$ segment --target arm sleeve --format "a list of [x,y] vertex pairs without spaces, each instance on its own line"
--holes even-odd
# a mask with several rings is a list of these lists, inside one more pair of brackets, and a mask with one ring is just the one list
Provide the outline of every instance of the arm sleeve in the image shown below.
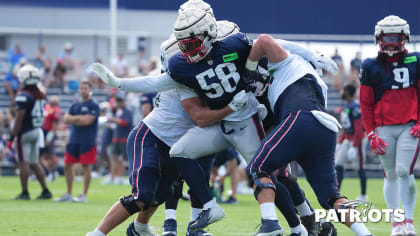
[[313,56],[313,52],[310,50],[304,47],[303,47],[296,43],[289,41],[278,39],[276,39],[276,42],[282,47],[286,50],[293,54],[299,55],[307,61],[309,61],[312,57]]
[[120,89],[124,91],[133,92],[137,92],[148,93],[164,91],[176,88],[177,83],[173,80],[169,74],[165,73],[155,76],[144,76],[136,78],[126,79],[121,79],[120,84]]
[[199,97],[199,96],[194,90],[187,87],[181,84],[178,84],[176,90],[177,94],[181,101],[185,100],[189,98],[195,97]]
[[353,147],[359,147],[360,144],[362,140],[364,135],[363,131],[363,127],[361,118],[357,119],[356,118],[353,122],[353,126],[355,130],[355,132],[353,136]]
[[16,102],[16,109],[19,110],[26,109],[28,105],[28,97],[22,95],[18,95],[15,100]]

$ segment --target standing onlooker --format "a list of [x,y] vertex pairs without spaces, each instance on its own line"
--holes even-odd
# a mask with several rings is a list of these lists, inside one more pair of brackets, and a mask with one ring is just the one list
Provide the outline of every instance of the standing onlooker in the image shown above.
[[145,75],[148,73],[149,63],[147,56],[147,53],[145,48],[144,47],[140,47],[138,53],[137,63],[138,73],[141,75]]
[[14,67],[17,63],[19,63],[21,58],[26,58],[26,56],[22,49],[21,48],[19,44],[16,44],[15,47],[9,50],[8,57],[7,59],[10,64],[10,70],[8,71],[12,71]]
[[[350,65],[350,72],[348,80],[348,84],[349,83],[353,85],[358,89],[360,86],[359,76],[359,72],[361,67],[362,62],[361,59],[361,54],[358,50],[358,52],[356,52],[355,58],[352,59]],[[358,97],[358,94],[356,94],[356,97]]]
[[59,106],[59,100],[58,96],[51,96],[49,99],[49,104],[45,105],[44,117],[45,115],[45,120],[42,126],[43,131],[45,139],[45,147],[41,149],[40,153],[44,160],[44,165],[48,171],[47,179],[51,181],[55,180],[55,173],[57,166],[57,160],[55,154],[55,142],[57,135],[58,126],[61,119],[62,114],[61,110]]
[[111,183],[116,184],[123,184],[124,182],[123,177],[125,168],[124,167],[124,160],[127,160],[126,147],[127,138],[131,130],[132,126],[132,112],[126,108],[125,104],[125,100],[124,94],[118,94],[116,98],[117,108],[116,112],[114,117],[109,118],[108,121],[116,124],[112,141],[113,148],[111,170]]
[[115,59],[112,64],[112,70],[115,75],[120,77],[124,77],[128,76],[129,72],[129,69],[128,64],[125,58],[123,53],[120,53],[118,57],[118,58]]
[[39,70],[31,65],[26,65],[19,71],[18,76],[23,88],[16,98],[16,102],[17,108],[15,121],[12,130],[12,134],[8,145],[10,149],[15,136],[17,136],[17,150],[19,162],[19,173],[22,189],[22,193],[18,195],[15,199],[20,199],[29,200],[28,183],[29,171],[28,164],[35,174],[43,190],[38,199],[49,199],[53,196],[47,187],[44,174],[39,163],[39,150],[38,143],[41,136],[40,133],[41,132],[40,128],[44,120],[43,110],[45,103],[45,94],[39,90],[37,84],[40,80]]
[[155,98],[157,101],[159,98],[157,95],[157,93],[144,93],[146,94],[142,94],[141,99],[142,115],[143,119],[153,110],[155,102]]
[[339,53],[338,48],[336,48],[335,51],[334,55],[331,57],[337,65],[339,69],[338,70],[336,74],[334,76],[334,85],[336,90],[341,91],[341,89],[342,89],[346,79],[346,74],[342,58],[340,54]]
[[[77,102],[70,107],[69,112],[64,115],[64,122],[70,125],[70,136],[69,141],[66,147],[65,160],[65,171],[67,187],[67,193],[55,201],[68,201],[87,202],[87,195],[91,178],[91,165],[96,163],[96,142],[99,110],[99,106],[91,97],[91,84],[87,81],[81,81],[79,88],[79,93],[82,99],[82,102]],[[73,199],[72,194],[72,186],[74,178],[74,172],[73,165],[76,163],[81,163],[84,174],[84,191],[77,198]]]
[[36,56],[36,58],[34,64],[40,71],[41,75],[41,80],[44,81],[47,79],[51,72],[51,70],[52,64],[51,59],[46,53],[46,46],[43,44],[41,44],[39,48],[39,50]]
[[46,86],[47,87],[61,88],[63,92],[66,85],[66,74],[67,70],[63,63],[63,60],[61,59],[57,59],[57,62],[53,72],[53,76],[52,79],[47,81]]

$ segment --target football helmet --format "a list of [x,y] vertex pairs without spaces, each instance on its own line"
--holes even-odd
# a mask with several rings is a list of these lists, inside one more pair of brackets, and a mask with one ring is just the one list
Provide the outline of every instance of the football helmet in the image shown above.
[[17,75],[18,75],[19,82],[23,84],[24,86],[29,85],[36,85],[39,81],[40,83],[40,73],[38,69],[32,65],[28,64],[27,64],[20,68],[19,70]]
[[220,21],[218,21],[216,22],[217,26],[217,40],[221,40],[233,34],[239,33],[240,31],[240,30],[239,26],[232,22],[224,20]]
[[380,52],[389,55],[387,56],[392,56],[405,50],[405,41],[410,42],[410,35],[409,24],[403,19],[399,17],[394,15],[390,15],[381,20],[376,24],[375,29],[375,44],[379,44]]
[[201,0],[188,0],[180,6],[179,11],[182,11],[189,8],[198,9],[205,11],[214,17],[213,10],[209,4]]
[[183,56],[188,63],[195,63],[206,57],[212,48],[217,36],[217,25],[214,17],[203,10],[188,8],[180,12],[174,26],[174,30],[173,32],[177,40],[179,48]]

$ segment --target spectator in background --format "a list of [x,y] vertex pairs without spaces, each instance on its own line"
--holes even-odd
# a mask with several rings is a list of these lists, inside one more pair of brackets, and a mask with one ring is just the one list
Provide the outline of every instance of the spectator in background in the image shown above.
[[339,68],[337,72],[334,76],[334,89],[340,92],[346,79],[346,75],[344,66],[342,58],[340,54],[339,53],[338,48],[335,49],[335,54],[331,57],[336,63],[338,67]]
[[[348,80],[348,83],[351,84],[356,87],[356,89],[357,91],[360,86],[359,77],[359,73],[362,63],[361,59],[361,55],[360,51],[357,51],[354,59],[352,59],[350,64],[351,66],[350,72]],[[356,96],[357,97],[358,97],[357,93]]]
[[16,44],[14,48],[10,49],[8,55],[8,59],[7,57],[9,64],[10,62],[10,68],[9,72],[13,71],[14,67],[17,63],[19,63],[21,58],[25,58],[26,60],[26,56],[25,54],[21,48],[22,47],[18,44]]
[[[91,178],[91,165],[95,164],[97,151],[96,148],[96,143],[98,122],[99,110],[99,106],[91,97],[92,86],[90,82],[86,81],[81,81],[79,88],[79,93],[83,101],[77,102],[70,107],[69,112],[64,115],[64,122],[70,125],[70,135],[65,154],[65,170],[67,189],[67,193],[54,201],[64,201],[87,202],[87,195]],[[72,194],[72,187],[74,179],[74,169],[73,167],[75,163],[80,163],[82,166],[84,174],[84,188],[83,193],[76,198],[73,199]]]
[[61,110],[59,106],[59,100],[58,96],[51,96],[49,99],[49,104],[46,105],[44,109],[44,115],[45,119],[42,128],[44,134],[45,140],[45,147],[40,149],[40,153],[43,158],[43,162],[44,166],[47,171],[47,180],[51,181],[55,180],[55,172],[57,168],[57,163],[58,165],[57,159],[55,155],[55,141],[57,137],[57,132],[61,118],[62,114]]
[[112,141],[113,152],[112,153],[111,176],[111,184],[124,184],[124,180],[123,177],[125,169],[124,166],[124,161],[127,160],[126,146],[127,138],[131,130],[133,124],[132,121],[133,116],[131,111],[126,108],[125,103],[125,94],[119,93],[116,98],[117,109],[113,117],[109,118],[107,122],[115,123],[116,125]]
[[57,59],[57,61],[56,65],[54,69],[53,76],[50,80],[47,80],[46,84],[46,88],[47,87],[61,88],[63,92],[66,85],[66,79],[65,77],[67,70],[63,63],[62,59]]
[[138,53],[137,63],[138,73],[141,75],[145,75],[148,73],[149,63],[147,56],[147,53],[145,48],[144,47],[140,47]]
[[11,101],[13,104],[16,96],[16,94],[19,88],[19,81],[17,75],[18,70],[26,64],[27,62],[26,58],[22,57],[21,57],[18,64],[14,66],[12,71],[6,74],[6,76],[4,80],[4,86],[8,95],[11,97]]
[[[100,103],[100,111],[101,113],[99,121],[99,127],[101,130],[101,137],[100,144],[101,142],[100,149],[99,158],[96,163],[96,168],[99,173],[105,175],[105,168],[104,164],[106,161],[109,171],[111,167],[110,158],[112,155],[112,147],[113,129],[110,123],[107,122],[108,118],[112,117],[112,113],[111,108],[109,102],[104,102]],[[106,180],[105,183],[108,181],[110,182],[110,180]],[[108,179],[111,179],[110,175]]]
[[114,59],[112,65],[112,71],[116,76],[121,77],[127,77],[129,74],[129,69],[128,64],[124,57],[124,53],[120,53],[118,57],[119,58]]
[[34,64],[40,71],[41,75],[41,80],[42,82],[46,81],[49,76],[51,72],[52,63],[51,59],[46,53],[46,48],[44,44],[41,44],[39,48],[39,50],[36,56]]
[[65,92],[67,92],[67,88],[68,89],[75,91],[78,89],[78,85],[81,78],[82,78],[82,74],[81,67],[84,62],[84,60],[78,58],[75,52],[72,44],[68,42],[64,46],[64,50],[60,56],[62,63],[66,70],[65,76],[66,76],[65,80],[66,80],[68,86],[64,87]]
[[159,96],[157,96],[157,93],[144,93],[146,94],[142,94],[141,99],[142,115],[143,119],[153,110],[155,103],[155,99],[157,104],[158,102]]
[[335,51],[334,55],[331,57],[336,63],[339,67],[340,64],[343,64],[343,61],[341,55],[339,53],[338,48],[336,48]]

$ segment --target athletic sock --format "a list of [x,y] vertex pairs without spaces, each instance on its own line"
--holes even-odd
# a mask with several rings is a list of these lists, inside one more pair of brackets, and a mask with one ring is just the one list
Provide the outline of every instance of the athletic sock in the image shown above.
[[165,213],[166,220],[171,219],[177,220],[176,219],[176,210],[171,209],[167,209],[166,208]]
[[99,230],[97,229],[95,229],[93,233],[96,235],[94,236],[107,236]]
[[[400,207],[400,202],[399,187],[398,180],[396,179],[385,178],[384,181],[384,189],[383,187],[385,201],[389,209],[399,209]],[[393,214],[391,214],[391,218],[393,222]]]
[[356,235],[357,236],[364,236],[371,235],[370,231],[367,228],[363,223],[357,222],[355,223],[353,223],[350,228],[351,228],[351,229]]
[[295,207],[298,212],[298,213],[301,217],[304,216],[308,216],[313,214],[313,211],[312,213],[310,206],[307,204],[306,199],[302,204],[298,205]]
[[338,186],[338,190],[340,189],[343,178],[344,173],[344,169],[343,166],[336,166],[335,169],[336,167],[337,178]]
[[196,220],[197,219],[199,215],[202,210],[203,209],[197,208],[195,208],[191,207],[190,212],[191,210],[190,216],[190,220],[191,222]]
[[410,176],[399,177],[400,192],[400,196],[406,219],[413,219],[417,193],[416,185],[414,177],[414,175],[408,175]]
[[364,168],[359,170],[359,175],[361,187],[361,195],[366,195],[367,181],[367,179]]
[[277,181],[273,181],[276,187],[275,198],[275,204],[282,214],[286,219],[290,227],[295,227],[299,225],[300,221],[296,214],[296,212],[295,207],[291,198],[290,194],[287,189],[284,185]]
[[277,216],[274,203],[270,202],[266,202],[268,203],[264,203],[260,204],[260,208],[262,216],[262,219],[273,220],[277,220]]
[[150,227],[149,226],[148,224],[144,224],[139,222],[136,220],[134,220],[134,226],[136,231],[139,232],[146,230]]
[[204,209],[208,209],[210,208],[217,207],[218,205],[215,198],[212,198],[210,201],[206,202],[203,206]]
[[206,175],[201,167],[197,161],[191,159],[179,157],[172,157],[175,161],[177,169],[184,178],[188,185],[189,185],[190,189],[202,203],[204,202],[208,202],[212,200],[212,195],[208,186],[208,181]]

